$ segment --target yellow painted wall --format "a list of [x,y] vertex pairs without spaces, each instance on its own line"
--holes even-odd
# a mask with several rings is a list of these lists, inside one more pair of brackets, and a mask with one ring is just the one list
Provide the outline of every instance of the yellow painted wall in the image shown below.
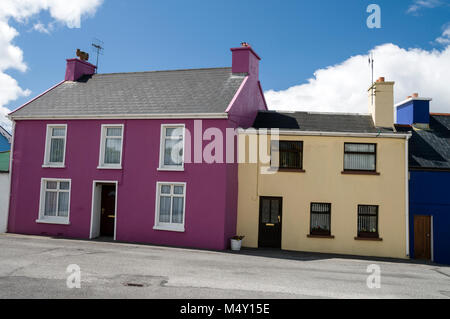
[[[389,257],[406,258],[406,230],[405,139],[389,138],[367,138],[312,136],[280,136],[280,140],[299,140],[304,142],[303,167],[306,172],[277,172],[273,174],[261,174],[261,170],[267,170],[268,165],[252,164],[239,164],[239,186],[237,234],[246,236],[243,242],[244,247],[258,247],[259,205],[259,196],[274,196],[283,198],[282,217],[282,249],[287,250]],[[381,175],[343,175],[344,142],[367,143],[377,143],[377,170]],[[363,241],[354,239],[357,235],[357,204],[379,205],[379,234],[383,241]],[[331,233],[335,239],[307,238],[310,230],[310,202],[331,203]],[[247,134],[241,133],[239,137],[240,146],[242,148]]]

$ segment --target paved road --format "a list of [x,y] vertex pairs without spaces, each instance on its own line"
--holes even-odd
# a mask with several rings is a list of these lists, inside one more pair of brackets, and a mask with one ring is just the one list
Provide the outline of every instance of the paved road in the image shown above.
[[[338,256],[289,252],[246,250],[239,253],[206,251],[128,244],[71,240],[4,234],[0,236],[0,298],[450,298],[450,267],[384,260],[368,260]],[[69,264],[78,264],[81,269],[81,289],[68,289],[66,283],[67,276],[66,269]],[[381,289],[371,289],[367,287],[367,265],[378,264],[381,270]]]

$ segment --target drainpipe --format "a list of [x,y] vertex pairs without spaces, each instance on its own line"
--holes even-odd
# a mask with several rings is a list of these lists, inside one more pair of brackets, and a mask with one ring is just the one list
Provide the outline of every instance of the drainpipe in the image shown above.
[[406,256],[410,258],[410,251],[409,224],[409,139],[410,139],[412,135],[408,134],[405,138],[406,142],[405,143],[405,194],[405,198],[406,220]]

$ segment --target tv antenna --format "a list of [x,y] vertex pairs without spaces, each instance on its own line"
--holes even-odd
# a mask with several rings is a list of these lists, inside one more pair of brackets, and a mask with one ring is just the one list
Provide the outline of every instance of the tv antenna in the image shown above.
[[96,55],[96,73],[98,72],[99,60],[99,55],[103,55],[104,47],[104,42],[96,38],[94,38],[92,43],[91,45],[93,48],[93,50]]
[[372,100],[372,106],[374,103],[374,98],[375,94],[374,89],[374,59],[373,52],[370,52],[369,59],[369,64],[371,68],[371,86],[372,94],[371,92]]

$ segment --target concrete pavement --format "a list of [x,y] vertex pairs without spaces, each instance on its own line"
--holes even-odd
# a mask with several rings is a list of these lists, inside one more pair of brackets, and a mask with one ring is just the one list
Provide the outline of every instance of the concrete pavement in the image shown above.
[[[120,243],[59,239],[8,234],[1,234],[0,239],[0,298],[258,298],[440,298],[450,298],[450,267],[437,265],[392,260],[370,259],[329,255],[257,250],[244,250],[239,253],[206,251]],[[379,265],[381,272],[381,289],[371,289],[367,288],[367,267],[372,264]],[[70,264],[79,265],[81,272],[81,289],[69,289],[65,283],[70,274],[65,271]]]

